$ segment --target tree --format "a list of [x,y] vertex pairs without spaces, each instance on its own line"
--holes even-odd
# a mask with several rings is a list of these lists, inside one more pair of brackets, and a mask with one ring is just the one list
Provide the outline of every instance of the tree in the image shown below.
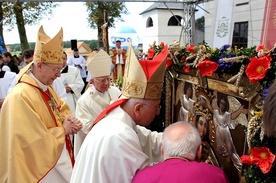
[[195,27],[199,30],[204,31],[205,29],[205,17],[203,16],[195,20]]
[[101,27],[105,23],[104,18],[104,12],[108,12],[108,26],[111,27],[115,27],[115,21],[123,21],[121,14],[128,14],[128,11],[126,7],[124,2],[101,2],[97,1],[99,2],[86,2],[87,9],[88,13],[88,22],[91,28],[95,29],[96,27],[98,32],[98,37],[99,47],[103,46],[102,37],[103,35]]
[[[39,23],[43,18],[47,17],[52,14],[52,8],[56,8],[59,4],[58,3],[46,2],[14,2],[16,3],[4,2],[6,3],[2,3],[2,10],[4,19],[3,24],[8,27],[9,30],[13,28],[16,23],[18,29],[20,40],[21,46],[21,50],[29,49],[29,46],[26,33],[25,26],[26,25],[34,25]],[[3,31],[2,27],[0,27],[1,31]]]

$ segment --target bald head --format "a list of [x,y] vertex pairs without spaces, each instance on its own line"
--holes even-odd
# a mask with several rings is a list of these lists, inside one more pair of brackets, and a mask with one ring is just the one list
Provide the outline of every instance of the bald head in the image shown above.
[[160,114],[160,110],[159,103],[160,105],[160,100],[152,100],[140,99],[132,98],[122,105],[121,106],[122,109],[131,116],[131,117],[136,124],[142,126],[147,126],[151,123],[155,116]]
[[172,124],[166,128],[163,135],[163,139],[162,144],[164,152],[164,158],[166,159],[170,157],[180,157],[185,158],[189,160],[195,160],[197,154],[200,146],[201,144],[201,139],[198,130],[193,126],[189,123],[185,122],[177,122],[173,124]]

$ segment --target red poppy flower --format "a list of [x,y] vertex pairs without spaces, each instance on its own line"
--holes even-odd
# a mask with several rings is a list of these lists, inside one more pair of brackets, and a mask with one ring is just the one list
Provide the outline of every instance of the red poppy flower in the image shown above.
[[164,42],[161,42],[159,46],[162,47],[164,47]]
[[198,49],[195,45],[192,45],[188,47],[187,46],[186,50],[191,53],[197,53]]
[[185,61],[186,57],[184,56],[182,56],[180,60],[181,62]]
[[212,76],[212,75],[218,67],[218,64],[212,61],[208,60],[206,60],[202,61],[200,64],[199,62],[198,69],[199,73],[203,76]]
[[266,73],[270,66],[270,61],[273,59],[269,56],[263,56],[265,57],[258,58],[256,57],[250,58],[250,62],[246,69],[246,74],[249,80],[249,81],[253,83],[258,81],[266,76]]
[[263,44],[261,44],[256,48],[256,52],[260,52],[259,51],[264,49],[265,48]]
[[253,148],[251,151],[251,153],[248,157],[248,155],[245,155],[241,156],[241,162],[245,163],[246,164],[256,164],[261,170],[264,174],[269,172],[275,159],[275,155],[271,153],[269,149],[265,147],[261,147],[257,148]]
[[170,67],[172,64],[172,60],[170,56],[170,54],[167,55],[166,64],[166,68]]
[[183,68],[182,68],[185,73],[189,73],[191,71],[189,66],[183,66]]

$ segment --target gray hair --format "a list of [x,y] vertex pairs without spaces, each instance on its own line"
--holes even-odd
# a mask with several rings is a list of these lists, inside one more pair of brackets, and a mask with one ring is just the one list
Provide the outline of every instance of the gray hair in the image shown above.
[[142,99],[138,98],[130,98],[128,101],[129,104],[133,106],[137,104],[137,103],[146,104],[150,105],[153,100]]
[[164,159],[166,159],[170,157],[180,157],[185,158],[189,160],[194,160],[196,156],[197,151],[201,144],[201,138],[197,129],[193,126],[190,123],[181,121],[182,122],[177,122],[172,124],[167,127],[164,131],[162,142],[162,144],[164,151]]

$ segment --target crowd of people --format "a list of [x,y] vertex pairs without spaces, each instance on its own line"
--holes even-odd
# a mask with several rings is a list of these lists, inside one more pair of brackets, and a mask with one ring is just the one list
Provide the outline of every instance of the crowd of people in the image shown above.
[[[92,52],[86,59],[81,56],[78,49],[73,50],[73,56],[69,58],[63,50],[63,28],[51,39],[40,26],[34,50],[26,50],[15,59],[9,52],[4,52],[0,58],[1,69],[0,76],[0,140],[1,152],[0,182],[35,182],[82,183],[93,182],[98,183],[181,182],[204,182],[223,183],[228,181],[223,170],[210,161],[215,159],[203,159],[202,152],[209,145],[205,138],[209,131],[208,116],[200,115],[184,104],[188,102],[195,104],[191,99],[192,87],[186,87],[182,100],[183,109],[178,122],[171,124],[162,132],[155,132],[145,128],[151,123],[155,116],[160,114],[160,105],[168,51],[167,44],[160,53],[149,59],[145,58],[142,52],[137,56],[130,45],[127,52],[122,48],[118,40],[111,56],[102,49]],[[214,115],[226,114],[234,119],[237,113],[247,113],[242,107],[237,111],[229,113],[223,98],[218,101],[219,110],[209,109],[214,111]],[[275,124],[270,122],[274,108],[267,107],[271,115],[265,115],[265,132],[275,137]],[[225,152],[231,155],[232,160],[240,170],[241,164],[233,146],[225,146]],[[123,86],[121,90],[111,84],[120,76],[123,75]],[[195,126],[191,125],[191,114],[198,114]],[[219,126],[217,133],[222,133],[222,126],[219,120],[214,122]],[[275,105],[273,99],[267,105]],[[231,135],[227,134],[228,141],[231,141]]]

